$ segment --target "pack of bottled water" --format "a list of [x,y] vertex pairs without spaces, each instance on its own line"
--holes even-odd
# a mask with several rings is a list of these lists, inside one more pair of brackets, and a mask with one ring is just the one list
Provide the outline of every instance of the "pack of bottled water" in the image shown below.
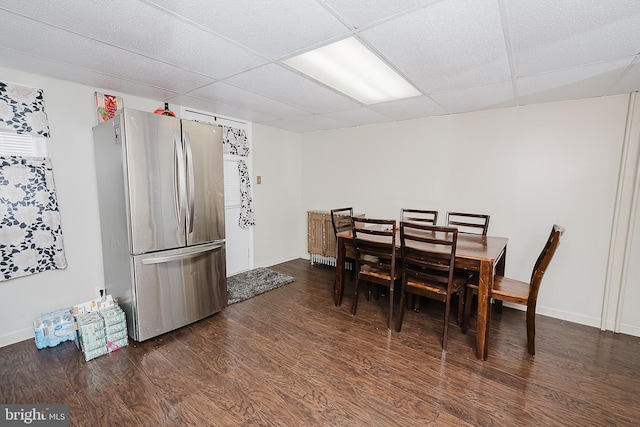
[[47,347],[53,347],[65,341],[70,341],[74,340],[76,335],[75,330],[74,321],[71,308],[67,308],[48,313],[40,314],[34,321],[34,332],[36,348],[41,349]]

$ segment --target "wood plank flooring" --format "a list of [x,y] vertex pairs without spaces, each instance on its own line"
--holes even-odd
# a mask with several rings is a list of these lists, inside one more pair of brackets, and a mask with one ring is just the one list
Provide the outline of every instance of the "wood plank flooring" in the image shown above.
[[385,327],[387,315],[385,297],[367,302],[361,292],[357,315],[350,315],[352,283],[348,283],[342,307],[332,305],[334,269],[300,259],[270,267],[297,278],[293,283],[229,307],[215,315],[187,327],[141,343],[131,342],[128,347],[87,362],[70,341],[53,348],[37,350],[32,339],[0,348],[0,403],[69,403],[72,426],[180,426],[184,425],[213,426],[263,425],[268,426],[442,426],[459,425],[482,426],[619,426],[640,424],[640,339],[540,316],[537,320],[536,357],[527,355],[524,312],[506,308],[492,317],[489,358],[486,362],[475,359],[475,321],[465,336],[455,324],[450,325],[448,351],[441,352],[442,304],[424,299],[420,313],[406,312],[402,333],[390,332]]

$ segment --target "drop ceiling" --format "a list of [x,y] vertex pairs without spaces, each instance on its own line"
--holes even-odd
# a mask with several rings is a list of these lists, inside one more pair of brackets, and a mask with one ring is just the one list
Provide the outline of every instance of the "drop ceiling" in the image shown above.
[[[316,131],[522,105],[621,94],[640,90],[640,0],[289,0],[109,0],[104,2],[61,0],[46,2],[35,0],[0,0],[0,66],[81,83],[104,90],[144,97],[298,132]],[[282,64],[281,60],[354,35],[421,91],[418,97],[367,106],[312,80]]]

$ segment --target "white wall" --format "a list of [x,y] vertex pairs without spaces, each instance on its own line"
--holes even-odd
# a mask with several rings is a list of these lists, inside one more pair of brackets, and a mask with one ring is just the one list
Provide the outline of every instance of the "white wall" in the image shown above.
[[303,135],[302,175],[303,185],[302,210],[326,210],[340,206],[353,206],[355,210],[373,217],[398,218],[401,207],[437,209],[443,217],[438,221],[443,224],[445,212],[456,210],[491,214],[489,233],[509,238],[506,275],[528,281],[535,261],[554,223],[565,226],[566,233],[543,282],[538,303],[539,313],[598,327],[600,322],[616,188],[625,123],[628,95],[600,98],[439,117]]
[[[253,124],[253,179],[252,186],[256,224],[254,228],[254,267],[263,267],[298,258],[306,249],[306,216],[301,215],[302,209],[301,159],[302,147],[300,134],[260,125]],[[262,184],[256,184],[257,176],[261,176]]]

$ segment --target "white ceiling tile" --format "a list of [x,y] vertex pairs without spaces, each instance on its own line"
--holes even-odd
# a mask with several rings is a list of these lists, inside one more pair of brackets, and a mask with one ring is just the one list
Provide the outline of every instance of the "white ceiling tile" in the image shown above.
[[177,94],[171,91],[135,82],[106,75],[92,71],[79,68],[55,61],[44,61],[40,58],[22,54],[11,50],[0,48],[0,57],[2,57],[2,66],[36,74],[41,74],[44,66],[49,77],[70,81],[101,89],[108,91],[118,92],[146,98],[161,100]]
[[344,127],[348,126],[344,123],[339,121],[316,115],[301,117],[273,121],[261,122],[265,125],[288,130],[299,133],[326,130]]
[[415,8],[433,2],[433,0],[396,0],[392,1],[386,0],[324,0],[324,2],[354,28],[359,28]]
[[511,78],[499,10],[497,1],[475,0],[450,0],[441,2],[407,15],[402,16],[362,32],[362,37],[381,53],[412,82],[426,94],[502,81]]
[[312,113],[321,113],[358,107],[360,104],[334,91],[282,66],[270,64],[225,80],[225,82],[282,102]]
[[214,31],[272,59],[278,58],[337,37],[346,37],[349,33],[347,28],[315,0],[274,0],[266,1],[244,0],[219,0],[214,2],[209,0],[151,0],[149,1]]
[[238,73],[266,62],[266,60],[218,36],[180,20],[156,8],[137,1],[123,0],[109,0],[109,7],[93,2],[80,2],[73,0],[57,0],[53,2],[45,2],[35,9],[28,1],[15,2],[10,5],[11,10],[21,13],[31,10],[31,16],[40,21],[115,46],[189,70],[219,79]]
[[410,98],[372,105],[369,106],[370,109],[378,112],[386,116],[394,118],[396,120],[407,120],[419,118],[446,114],[447,112],[444,110],[430,98],[425,96],[419,96]]
[[296,108],[282,103],[278,101],[247,91],[243,89],[220,82],[216,82],[193,91],[187,95],[228,105],[234,105],[249,110],[253,110],[260,113],[269,115],[275,118],[288,117],[294,117],[308,115],[308,112]]
[[[10,50],[16,46],[30,51],[34,56],[56,61],[79,68],[139,82],[172,91],[180,92],[210,83],[212,79],[180,69],[180,68],[123,50],[104,43],[97,43],[91,40],[53,27],[38,23],[29,20],[0,10],[0,22],[4,22],[0,27],[0,46]],[[38,34],[37,38],[32,34]]]
[[451,114],[458,113],[515,106],[515,102],[512,81],[507,81],[453,91],[435,94],[430,96]]
[[509,31],[511,38],[517,76],[525,76],[553,70],[569,68],[592,63],[609,61],[621,57],[631,56],[640,53],[640,2],[636,0],[569,1],[547,0],[506,0]]
[[360,126],[393,121],[393,119],[377,112],[371,110],[365,107],[359,107],[361,108],[340,111],[325,113],[321,115],[321,116],[341,122],[351,126]]
[[621,60],[547,73],[517,79],[517,99],[518,105],[532,104],[601,96],[616,81],[631,62],[632,58]]
[[278,117],[273,115],[265,114],[239,107],[236,105],[230,105],[220,102],[211,101],[185,95],[179,95],[166,100],[169,102],[218,115],[232,118],[254,122],[271,121],[278,119]]

